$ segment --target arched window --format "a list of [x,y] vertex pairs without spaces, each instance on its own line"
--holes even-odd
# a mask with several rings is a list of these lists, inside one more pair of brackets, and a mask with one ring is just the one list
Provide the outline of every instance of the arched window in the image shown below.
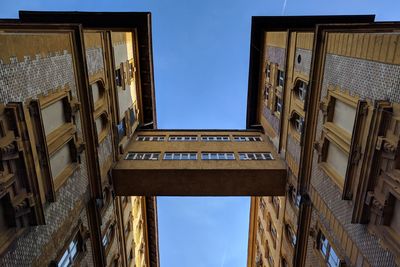
[[287,237],[290,244],[294,247],[296,245],[297,239],[296,234],[293,229],[289,224],[286,224],[285,228],[286,234]]
[[293,129],[300,135],[302,134],[304,125],[304,118],[297,113],[298,112],[293,112],[291,118],[291,124]]
[[306,98],[308,89],[308,84],[305,82],[301,80],[297,80],[294,88],[295,96],[296,94],[297,98],[304,102]]

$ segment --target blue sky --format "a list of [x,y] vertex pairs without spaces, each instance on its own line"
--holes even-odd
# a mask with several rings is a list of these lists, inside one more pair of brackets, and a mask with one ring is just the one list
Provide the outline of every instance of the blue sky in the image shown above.
[[[311,15],[334,14],[377,14],[377,20],[400,20],[400,1],[368,0],[252,0],[204,0],[200,1],[186,0],[46,0],[0,0],[0,18],[16,18],[19,10],[111,11],[152,11],[154,60],[157,106],[159,128],[245,128],[245,121],[251,16],[256,15]],[[171,198],[158,198],[161,267],[224,267],[243,267],[246,263],[249,205],[249,198]]]

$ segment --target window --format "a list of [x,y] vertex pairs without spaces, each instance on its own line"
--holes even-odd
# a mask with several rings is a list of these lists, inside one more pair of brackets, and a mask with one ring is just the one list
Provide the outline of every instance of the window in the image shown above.
[[84,148],[82,140],[78,136],[75,116],[79,108],[79,103],[71,94],[70,89],[64,89],[45,96],[40,96],[38,100],[32,100],[29,105],[31,117],[35,134],[36,142],[39,146],[39,158],[41,165],[46,167],[40,169],[45,180],[44,184],[45,186],[46,196],[48,201],[55,201],[55,193],[67,180],[72,175],[79,164],[80,160],[80,154]]
[[224,153],[212,152],[202,152],[202,160],[235,160],[235,157],[233,152]]
[[295,112],[293,115],[292,120],[293,126],[296,131],[300,134],[302,133],[304,124],[304,118],[299,115],[299,114]]
[[282,256],[281,259],[281,267],[289,267],[288,261]]
[[185,152],[181,153],[175,152],[165,152],[164,155],[164,160],[197,160],[197,153],[195,152]]
[[126,135],[127,135],[126,120],[124,117],[117,126],[116,125],[117,129],[118,142],[119,144]]
[[286,224],[285,228],[287,237],[290,244],[294,247],[296,245],[297,239],[296,235],[292,227],[288,224]]
[[95,119],[96,133],[98,142],[100,143],[107,137],[109,126],[109,118],[106,112],[105,112],[101,114]]
[[303,102],[305,101],[307,93],[308,88],[308,84],[305,82],[301,80],[297,80],[296,84],[294,88],[295,95],[296,95],[298,99],[299,99]]
[[279,87],[283,87],[284,86],[285,72],[281,70],[278,70],[278,77],[277,75],[278,80],[277,83]]
[[134,259],[134,254],[133,249],[132,247],[129,254],[128,261],[129,263],[133,261]]
[[68,246],[60,260],[57,266],[63,267],[72,266],[72,265],[78,254],[78,240],[76,239],[74,239]]
[[257,152],[253,153],[249,152],[240,152],[239,155],[240,160],[272,160],[274,159],[271,153],[269,152]]
[[290,122],[292,130],[292,134],[299,142],[303,132],[304,124],[304,118],[295,111],[293,111],[290,120]]
[[123,82],[123,80],[121,70],[119,67],[115,72],[115,77],[116,85],[120,87],[122,86]]
[[91,89],[90,92],[92,96],[92,106],[94,111],[101,109],[106,102],[106,90],[103,81],[99,80],[97,80],[97,81],[91,84],[90,85]]
[[326,266],[333,267],[339,267],[342,265],[341,264],[340,260],[335,251],[331,246],[330,242],[326,238],[323,233],[320,233],[320,236],[318,244],[318,248],[326,265]]
[[229,136],[201,136],[201,140],[204,141],[210,141],[217,142],[230,141],[230,140]]
[[105,235],[104,236],[102,240],[102,244],[105,249],[108,245],[110,241],[108,235],[107,234]]
[[138,141],[163,141],[165,140],[165,136],[139,136],[135,139]]
[[170,136],[169,139],[169,141],[196,141],[198,140],[197,136]]
[[272,255],[269,255],[268,258],[268,262],[270,267],[274,267],[275,265],[274,266],[274,261]]
[[89,91],[91,95],[91,104],[93,111],[92,115],[95,122],[96,135],[95,138],[98,146],[107,136],[109,132],[110,127],[109,108],[107,95],[107,91],[104,84],[103,80],[100,79],[90,84],[91,90]]
[[275,112],[279,113],[277,114],[280,115],[282,111],[282,101],[281,97],[277,96],[276,95],[275,106]]
[[266,207],[266,203],[263,197],[260,197],[259,200],[259,205],[261,209],[262,212],[264,212]]
[[270,230],[269,228],[271,236],[275,244],[277,237],[277,233],[276,229],[273,224],[271,220],[269,227],[270,225]]
[[[124,232],[125,236],[128,236],[130,231],[131,231],[131,220],[129,220],[125,226]],[[131,217],[131,213],[130,216],[128,217]]]
[[128,109],[129,113],[129,123],[130,127],[132,127],[136,121],[136,113],[137,113],[135,109],[134,108],[130,108]]
[[361,107],[357,99],[342,92],[336,89],[329,88],[327,97],[321,102],[320,107],[324,116],[324,121],[321,139],[315,148],[319,151],[319,158],[320,166],[325,173],[332,178],[335,183],[341,188],[345,187],[347,170],[350,154],[353,130],[355,123],[357,110]]
[[266,85],[264,89],[264,95],[263,93],[264,101],[267,101],[268,103],[269,95],[270,85]]
[[288,188],[288,196],[291,203],[295,205],[296,208],[300,208],[301,196],[297,191],[294,185],[290,184]]
[[262,141],[262,138],[259,136],[234,136],[234,141],[239,142],[249,142],[258,141]]
[[121,196],[121,201],[124,207],[128,202],[128,198],[130,197],[125,196]]
[[127,62],[128,73],[128,77],[130,80],[134,80],[135,76],[136,68],[135,68],[133,59],[129,60]]
[[49,266],[57,266],[62,267],[79,266],[79,260],[86,249],[84,244],[89,237],[89,232],[83,225],[80,221],[75,233],[71,239],[68,242],[66,246],[59,255],[56,260],[51,262]]
[[160,153],[158,152],[128,152],[126,158],[125,156],[125,160],[157,160],[159,159]]
[[269,80],[271,76],[271,65],[272,64],[268,63],[267,62],[265,71],[266,75],[266,79]]
[[272,201],[276,214],[276,216],[279,217],[280,203],[279,198],[274,196],[272,197]]

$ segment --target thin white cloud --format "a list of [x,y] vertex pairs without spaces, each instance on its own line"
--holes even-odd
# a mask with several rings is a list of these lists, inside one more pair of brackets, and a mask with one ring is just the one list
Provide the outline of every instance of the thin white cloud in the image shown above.
[[226,249],[225,247],[222,259],[222,262],[221,267],[224,267],[225,266],[226,256]]
[[282,9],[282,14],[283,16],[286,10],[287,0],[284,0],[283,6]]

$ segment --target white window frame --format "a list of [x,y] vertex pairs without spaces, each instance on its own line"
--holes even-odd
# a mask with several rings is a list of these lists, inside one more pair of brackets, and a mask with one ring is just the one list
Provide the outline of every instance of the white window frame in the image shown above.
[[197,153],[195,152],[165,152],[164,155],[163,160],[197,160]]
[[78,237],[75,237],[70,243],[66,249],[63,255],[59,261],[57,265],[57,266],[62,267],[66,267],[71,266],[71,265],[77,257],[79,253],[78,243],[79,243]]
[[276,97],[276,102],[275,111],[280,114],[281,114],[282,110],[282,101],[281,97],[277,96]]
[[239,152],[239,159],[242,160],[274,160],[274,157],[273,157],[271,152]]
[[285,82],[285,72],[282,70],[278,69],[278,87],[282,87],[283,89]]
[[308,84],[303,81],[300,81],[300,84],[298,88],[298,95],[300,100],[304,102],[306,97],[308,88]]
[[302,116],[298,115],[298,118],[295,119],[295,130],[301,135],[303,131],[304,125],[304,118]]
[[177,142],[189,142],[198,141],[198,137],[196,136],[185,136],[181,135],[183,136],[175,135],[177,136],[169,136],[169,137],[168,141]]
[[160,142],[165,141],[165,136],[137,136],[136,139],[136,141],[158,141]]
[[160,156],[160,153],[158,152],[128,152],[125,158],[125,160],[159,160]]
[[202,152],[201,155],[201,159],[204,160],[235,160],[235,154],[232,152]]
[[269,80],[271,77],[271,63],[267,63],[266,70],[266,78]]
[[[318,241],[319,245],[318,249],[322,256],[327,266],[332,267],[340,267],[341,265],[341,261],[337,253],[331,245],[330,241],[327,239],[325,235],[321,232]],[[331,258],[336,264],[337,265],[331,265],[330,262]],[[332,256],[332,250],[333,252],[333,253],[336,257],[337,260],[336,261],[334,257],[330,257]],[[325,249],[325,253],[324,251]]]
[[237,142],[259,142],[263,141],[262,137],[260,136],[234,136],[233,140]]
[[102,244],[105,249],[109,244],[110,242],[110,240],[108,236],[108,232],[103,236],[102,240]]
[[209,135],[204,135],[202,136],[201,137],[201,141],[212,142],[228,142],[230,141],[230,137],[228,136],[217,135],[213,136]]

